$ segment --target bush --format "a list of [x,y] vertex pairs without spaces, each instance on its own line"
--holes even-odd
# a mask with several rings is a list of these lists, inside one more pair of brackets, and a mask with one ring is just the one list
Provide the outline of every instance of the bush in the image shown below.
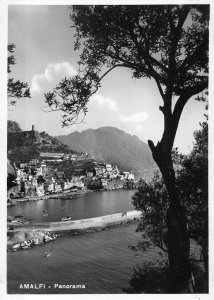
[[[154,262],[143,262],[142,266],[138,266],[134,268],[134,272],[130,281],[130,287],[124,290],[125,292],[130,293],[141,293],[156,294],[169,293],[168,282],[169,282],[168,277],[168,263],[165,261],[160,261],[158,260]],[[198,265],[198,264],[191,260],[191,264],[194,281],[194,287],[195,285],[194,292],[197,293],[207,293],[206,286],[206,281],[205,274],[202,270]]]
[[142,266],[134,268],[134,272],[130,281],[130,285],[131,287],[125,290],[128,293],[166,293],[167,291],[167,272],[168,266],[166,262],[162,262],[159,261],[155,262],[144,262]]

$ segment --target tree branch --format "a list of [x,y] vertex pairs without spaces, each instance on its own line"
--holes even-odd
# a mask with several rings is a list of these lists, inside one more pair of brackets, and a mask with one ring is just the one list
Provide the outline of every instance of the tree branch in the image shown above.
[[[129,30],[130,34],[135,45],[138,51],[139,56],[149,64],[153,63],[154,64],[160,68],[167,73],[169,72],[169,69],[166,67],[161,63],[154,58],[144,49],[140,46],[134,33],[132,27],[132,30]],[[153,70],[156,72],[154,69]]]
[[156,77],[157,81],[158,79],[160,83],[162,83],[167,86],[167,82],[165,78],[155,71],[153,68],[151,69],[150,70],[141,64],[139,64],[128,61],[120,56],[113,53],[109,51],[105,51],[105,53],[104,54],[109,57],[113,60],[121,61],[126,67],[134,70],[138,70],[138,71],[146,74],[151,77],[155,78]]
[[182,7],[181,10],[181,15],[179,19],[178,24],[176,28],[176,29],[180,31],[181,30],[188,15],[191,7],[192,6],[186,5]]
[[115,68],[118,67],[127,67],[125,68],[129,67],[125,64],[119,64],[115,65],[107,71],[100,77],[99,82],[110,72]]
[[171,11],[168,7],[167,11],[168,19],[170,26],[171,29],[174,34],[175,31],[175,26],[172,20]]

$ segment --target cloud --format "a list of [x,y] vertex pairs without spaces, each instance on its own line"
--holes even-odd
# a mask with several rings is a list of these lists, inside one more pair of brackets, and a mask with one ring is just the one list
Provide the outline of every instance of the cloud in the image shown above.
[[119,120],[123,123],[123,127],[127,130],[129,131],[133,131],[133,130],[138,133],[142,132],[143,128],[143,123],[148,119],[149,115],[145,112],[139,112],[128,116],[126,116],[122,114],[119,115]]
[[148,114],[145,112],[138,112],[140,113],[136,113],[129,116],[126,116],[122,114],[120,114],[119,118],[122,122],[127,123],[141,124],[142,123],[146,120],[148,119]]
[[89,111],[93,112],[93,116],[96,116],[96,120],[100,119],[99,120],[103,123],[103,127],[107,121],[108,124],[110,119],[112,124],[117,127],[122,128],[127,131],[132,133],[136,132],[138,133],[142,131],[143,129],[143,123],[148,119],[149,115],[145,112],[139,112],[128,116],[121,113],[118,105],[116,101],[111,98],[104,96],[100,94],[96,94],[91,97]]
[[70,63],[66,62],[62,62],[60,63],[52,63],[48,65],[43,74],[35,74],[32,79],[31,84],[31,91],[32,93],[37,92],[41,92],[41,91],[46,84],[49,84],[57,80],[59,80],[64,76],[73,76],[77,74],[77,72],[73,66]]
[[102,108],[106,108],[105,107],[109,109],[114,112],[119,112],[119,109],[117,103],[112,99],[108,97],[105,97],[99,94],[95,94],[97,95],[93,95],[91,101],[92,104],[96,104],[98,106]]
[[143,128],[143,125],[142,124],[138,124],[135,128],[135,129],[137,132],[141,132]]

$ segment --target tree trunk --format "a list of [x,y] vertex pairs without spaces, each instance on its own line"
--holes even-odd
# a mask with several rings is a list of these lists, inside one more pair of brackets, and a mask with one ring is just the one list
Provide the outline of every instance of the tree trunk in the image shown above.
[[169,267],[169,293],[189,293],[193,292],[192,280],[191,275],[190,256],[190,242],[188,233],[187,228],[187,224],[185,216],[185,211],[181,204],[176,187],[175,180],[175,175],[172,161],[171,156],[171,152],[166,148],[166,144],[158,143],[156,147],[150,143],[149,144],[152,151],[153,157],[159,167],[161,172],[168,192],[170,205],[167,211],[167,230],[168,228],[167,236]]
[[169,291],[172,293],[184,293],[193,292],[193,289],[191,287],[191,270],[189,254],[190,254],[190,245],[189,238],[187,233],[185,217],[184,211],[182,207],[176,210],[170,206],[167,212],[167,225],[168,231],[167,236],[168,248],[169,270],[169,283],[170,281]]

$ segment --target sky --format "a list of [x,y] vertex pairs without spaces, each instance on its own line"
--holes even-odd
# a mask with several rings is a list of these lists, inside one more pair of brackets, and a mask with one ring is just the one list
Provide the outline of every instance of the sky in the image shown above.
[[[156,144],[161,138],[163,130],[163,116],[158,107],[163,104],[154,80],[147,79],[133,79],[130,72],[124,68],[116,69],[108,74],[102,81],[102,86],[89,102],[87,114],[84,121],[66,128],[62,128],[61,112],[51,112],[45,102],[44,93],[52,90],[62,78],[75,75],[77,70],[78,53],[74,51],[74,37],[75,29],[71,28],[72,23],[69,15],[71,11],[68,6],[40,5],[10,5],[8,19],[8,42],[16,44],[15,53],[16,65],[12,67],[11,76],[29,84],[31,91],[31,99],[18,100],[15,107],[8,107],[8,119],[18,122],[23,130],[30,130],[33,124],[38,131],[44,131],[54,136],[68,134],[75,131],[81,131],[90,128],[94,129],[105,126],[113,126],[133,135],[137,135],[145,143],[149,138]],[[182,114],[174,145],[184,154],[190,153],[193,145],[193,132],[200,128],[199,122],[204,121],[204,104],[197,101],[192,98],[187,103]]]

